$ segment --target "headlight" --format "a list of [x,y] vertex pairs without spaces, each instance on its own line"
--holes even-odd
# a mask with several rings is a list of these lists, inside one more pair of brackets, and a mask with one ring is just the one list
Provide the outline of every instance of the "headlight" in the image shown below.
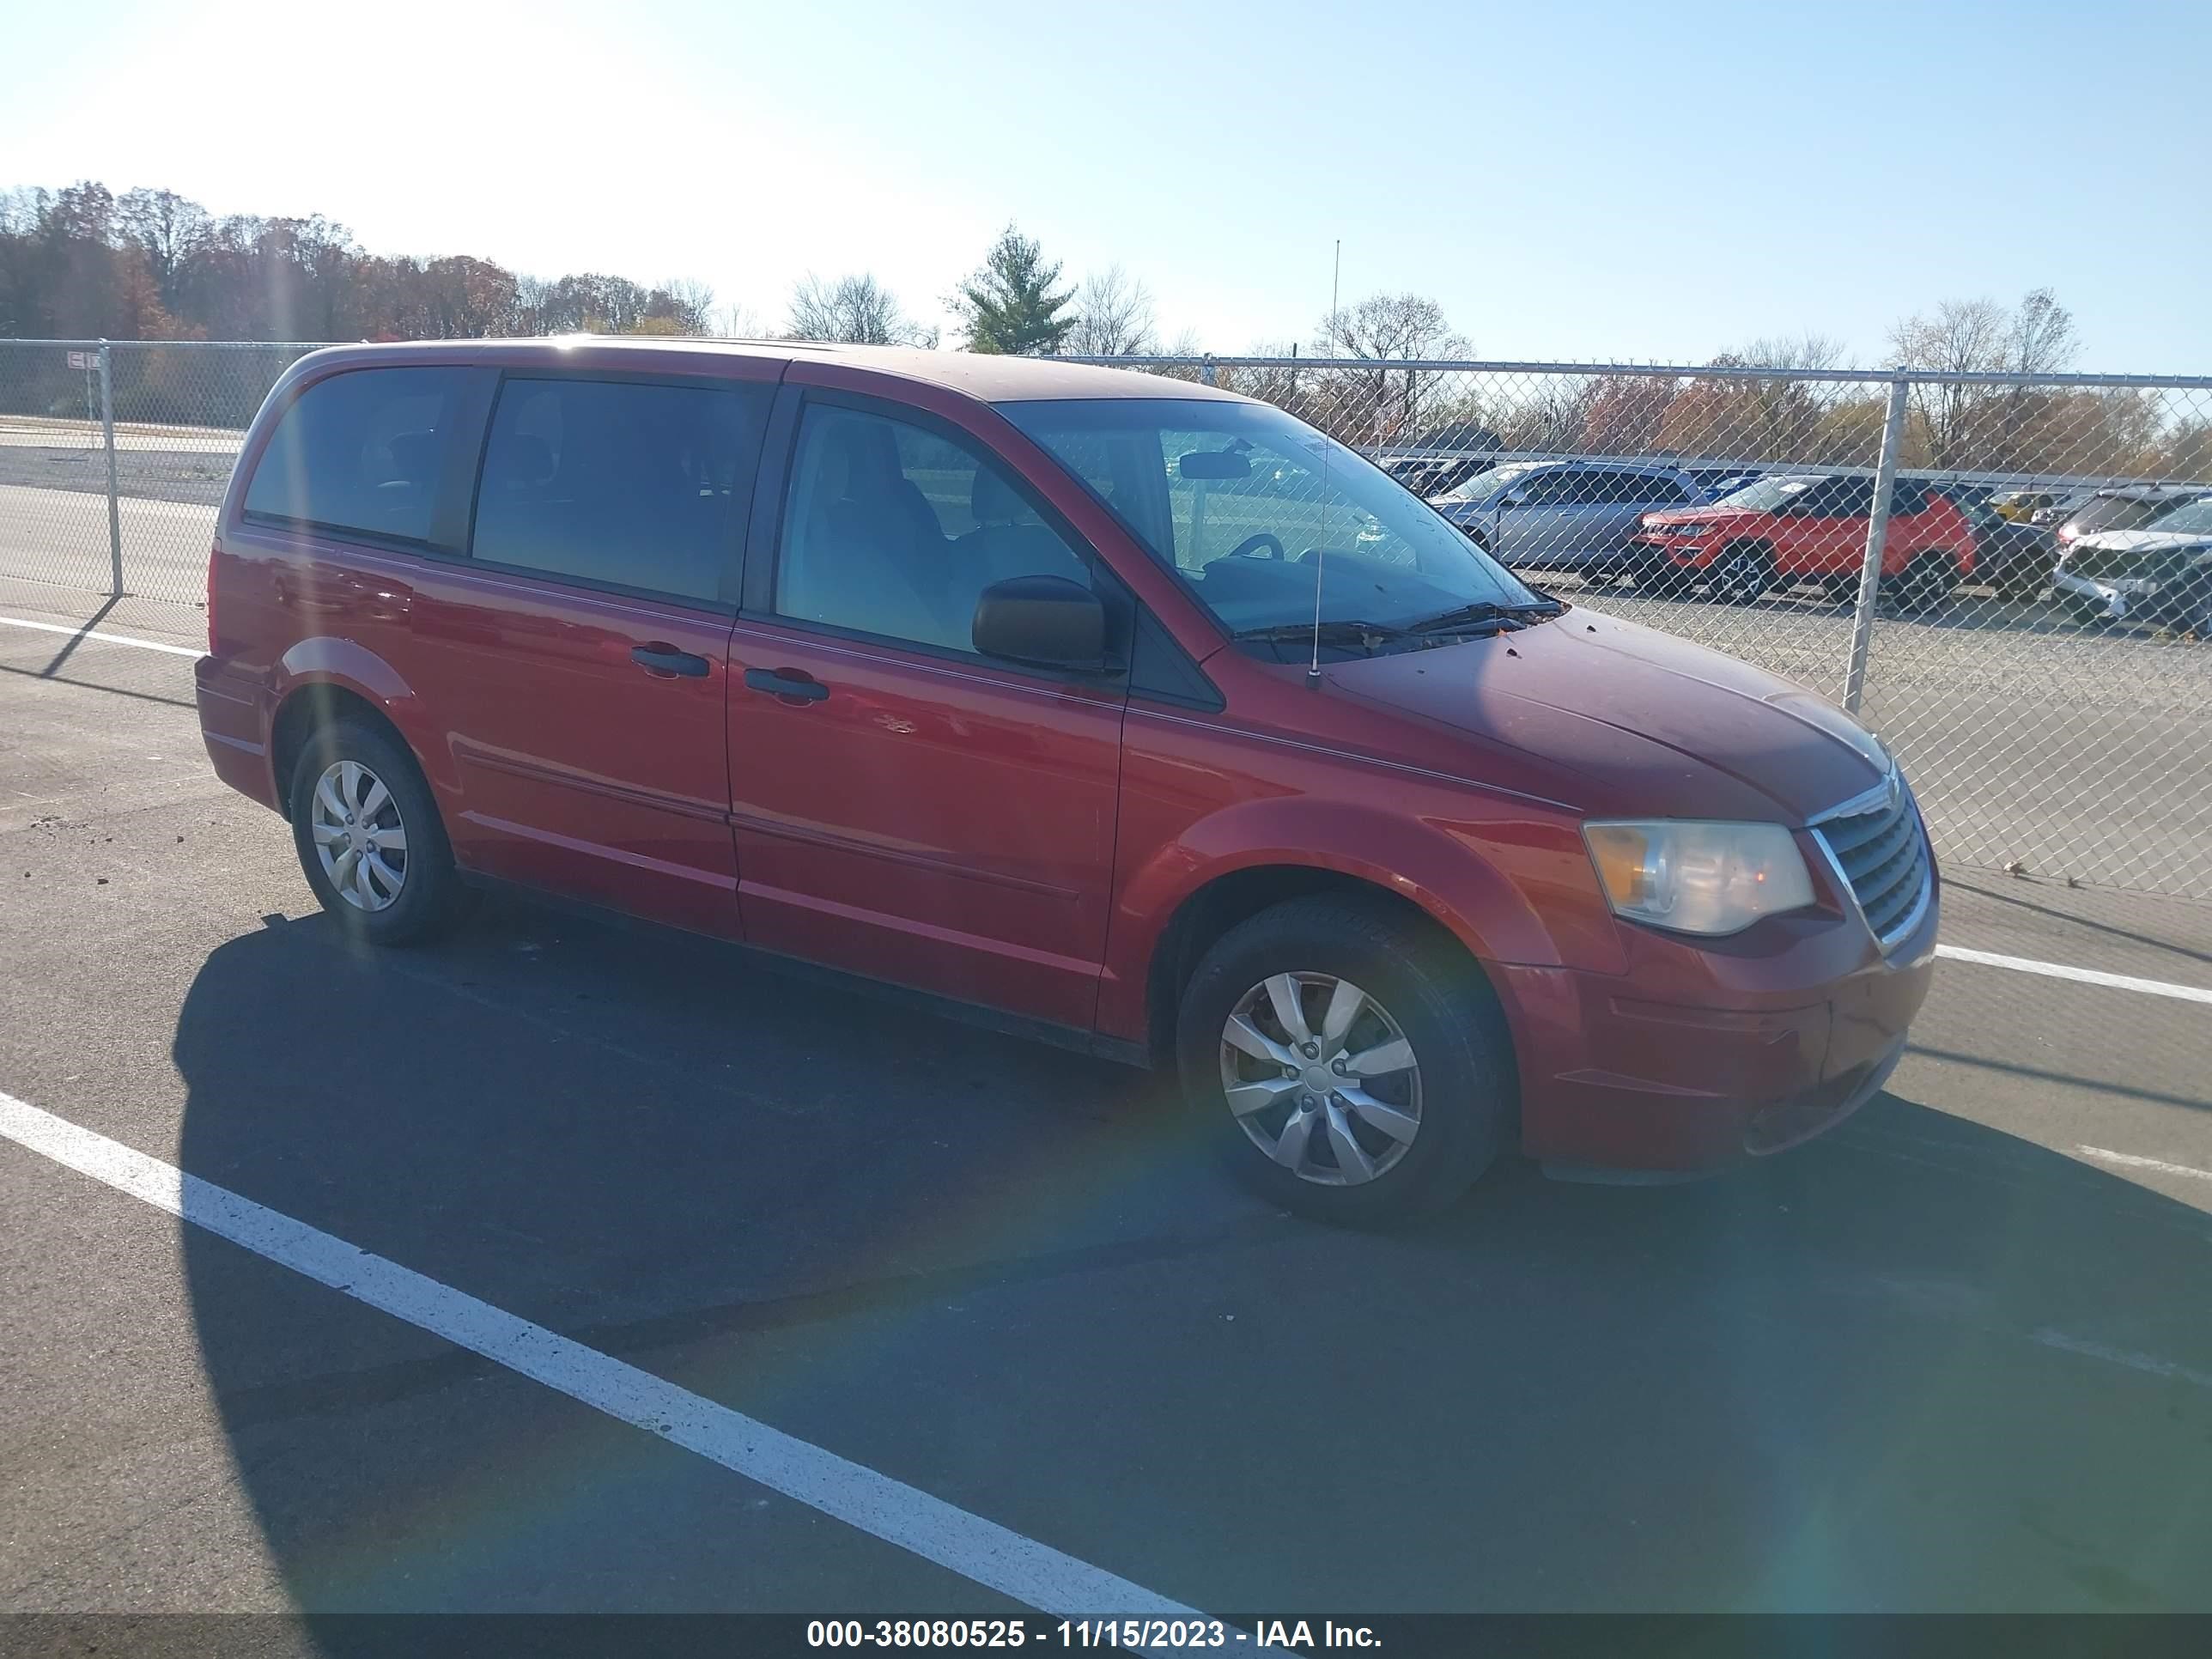
[[1619,915],[1686,933],[1716,936],[1739,932],[1762,916],[1800,908],[1814,902],[1809,874],[1790,831],[1777,824],[1698,821],[1590,822],[1583,826],[1586,845],[1609,902]]

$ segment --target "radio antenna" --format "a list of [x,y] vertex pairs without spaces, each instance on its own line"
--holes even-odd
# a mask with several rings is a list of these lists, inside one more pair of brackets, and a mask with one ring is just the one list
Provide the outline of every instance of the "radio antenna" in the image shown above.
[[[1321,678],[1319,658],[1322,604],[1322,571],[1328,532],[1329,497],[1329,476],[1333,453],[1333,441],[1323,430],[1322,467],[1321,476],[1322,526],[1319,542],[1315,549],[1315,586],[1311,652],[1307,678],[1309,687],[1318,686]],[[1340,325],[1341,238],[1335,240],[1332,281],[1332,299],[1328,315],[1329,344],[1333,354]]]

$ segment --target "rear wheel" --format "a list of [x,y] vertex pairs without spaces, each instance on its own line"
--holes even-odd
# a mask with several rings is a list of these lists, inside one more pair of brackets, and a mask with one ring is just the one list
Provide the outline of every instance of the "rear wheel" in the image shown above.
[[1749,605],[1765,595],[1776,583],[1776,572],[1772,556],[1765,548],[1753,543],[1737,543],[1724,549],[1716,559],[1708,574],[1709,590],[1715,599],[1735,605]]
[[1960,580],[1960,571],[1950,555],[1931,551],[1915,557],[1896,580],[1896,605],[1900,612],[1910,615],[1925,615],[1936,611],[1949,601]]
[[1185,989],[1178,1014],[1177,1060],[1185,1098],[1201,1133],[1238,1177],[1282,1206],[1323,1220],[1369,1227],[1396,1224],[1438,1210],[1462,1194],[1494,1158],[1515,1116],[1517,1091],[1504,1024],[1486,982],[1448,938],[1374,903],[1321,896],[1279,904],[1229,931],[1206,955]]
[[449,927],[465,912],[469,894],[459,881],[436,805],[411,754],[386,732],[364,721],[341,719],[315,731],[304,745],[293,772],[290,801],[296,848],[304,873],[323,907],[345,932],[372,944],[398,946],[428,940]]

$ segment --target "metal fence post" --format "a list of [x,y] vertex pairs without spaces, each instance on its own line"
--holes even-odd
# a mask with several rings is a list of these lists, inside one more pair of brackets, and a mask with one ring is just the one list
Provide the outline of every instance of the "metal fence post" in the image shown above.
[[1890,513],[1891,498],[1907,410],[1909,381],[1901,367],[1892,380],[1876,473],[1866,544],[1858,585],[1844,692],[1844,708],[1856,715],[1862,702],[1872,630],[1880,588],[1882,559]]
[[114,428],[110,342],[104,338],[99,342],[99,373],[102,422],[106,453],[107,495],[111,558],[111,598],[120,599],[124,592],[116,451]]
[[1217,362],[1212,353],[1205,354],[1200,373],[1202,383],[1209,386],[1217,386]]

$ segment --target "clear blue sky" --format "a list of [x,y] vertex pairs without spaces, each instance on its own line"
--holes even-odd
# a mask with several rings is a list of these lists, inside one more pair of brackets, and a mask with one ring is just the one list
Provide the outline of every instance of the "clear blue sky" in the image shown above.
[[649,281],[695,276],[773,326],[799,275],[872,269],[924,319],[1010,217],[1078,273],[1117,260],[1154,290],[1164,332],[1189,329],[1218,352],[1310,335],[1328,298],[1331,242],[1342,237],[1346,299],[1387,288],[1432,294],[1484,356],[1699,360],[1754,336],[1814,329],[1877,363],[1892,321],[1945,297],[2004,299],[2048,284],[2077,315],[2085,369],[2212,372],[2212,140],[2204,125],[2212,6],[2196,3],[1653,4],[1216,4],[713,3],[702,0],[477,8],[468,0],[310,6],[242,0],[188,6],[84,0],[16,9],[8,26],[9,98],[0,107],[0,184],[168,185],[221,211],[325,212],[379,252],[472,252],[538,275],[595,268]]

